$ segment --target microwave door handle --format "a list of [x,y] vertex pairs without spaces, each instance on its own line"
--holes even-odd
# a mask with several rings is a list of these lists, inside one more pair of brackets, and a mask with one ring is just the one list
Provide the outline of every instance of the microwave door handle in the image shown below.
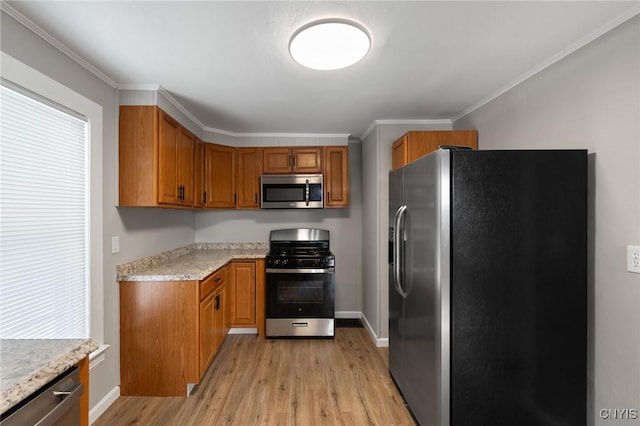
[[309,179],[306,179],[305,192],[305,196],[306,206],[309,206],[310,202],[310,183]]

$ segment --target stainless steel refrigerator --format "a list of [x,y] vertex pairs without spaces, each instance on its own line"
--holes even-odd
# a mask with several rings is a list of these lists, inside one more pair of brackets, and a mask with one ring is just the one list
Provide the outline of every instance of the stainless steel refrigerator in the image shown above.
[[389,371],[416,420],[423,426],[586,425],[587,283],[587,151],[579,150],[478,151],[441,149],[389,174]]

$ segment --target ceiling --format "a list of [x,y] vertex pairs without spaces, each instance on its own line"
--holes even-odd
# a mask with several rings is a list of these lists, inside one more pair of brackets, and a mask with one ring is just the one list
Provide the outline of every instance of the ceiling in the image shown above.
[[[338,2],[152,1],[101,2],[93,1],[17,1],[8,4],[103,73],[120,87],[160,84],[205,127],[235,133],[347,133],[359,138],[374,120],[454,119],[637,13],[637,1],[569,1],[565,2],[485,1]],[[303,68],[292,60],[288,53],[289,38],[299,27],[312,21],[332,17],[356,20],[371,33],[372,47],[367,56],[353,67],[333,71],[316,71]]]

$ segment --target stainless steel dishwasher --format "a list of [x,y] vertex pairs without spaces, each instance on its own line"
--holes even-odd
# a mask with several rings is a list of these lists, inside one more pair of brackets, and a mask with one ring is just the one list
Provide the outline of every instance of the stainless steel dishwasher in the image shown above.
[[26,425],[49,426],[79,426],[81,422],[80,403],[80,398],[84,390],[80,378],[80,370],[76,367],[72,367],[41,388],[22,402],[3,413],[0,419],[0,426],[22,426]]

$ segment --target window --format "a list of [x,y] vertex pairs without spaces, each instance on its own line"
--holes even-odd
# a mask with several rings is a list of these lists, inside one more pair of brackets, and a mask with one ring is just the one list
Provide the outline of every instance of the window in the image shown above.
[[91,338],[97,343],[103,342],[102,271],[102,220],[101,155],[102,109],[98,105],[12,58],[2,52],[2,83],[0,91],[0,335],[4,338]]
[[87,153],[88,139],[86,119],[46,103],[4,83],[0,88],[0,103],[2,107],[0,118],[0,258],[2,265],[0,272],[0,334],[4,338],[73,338],[88,337],[88,201]]

